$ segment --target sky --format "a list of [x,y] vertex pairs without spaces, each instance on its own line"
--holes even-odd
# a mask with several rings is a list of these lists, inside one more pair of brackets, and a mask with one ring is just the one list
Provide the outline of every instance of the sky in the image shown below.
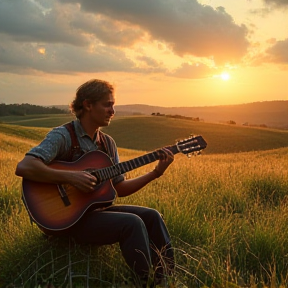
[[116,104],[144,104],[168,107],[192,107],[239,104],[263,101],[288,100],[288,0],[104,0],[0,0],[0,102],[5,104],[24,103],[39,105],[67,105],[72,101],[78,86],[93,78],[105,80],[113,84],[116,90]]

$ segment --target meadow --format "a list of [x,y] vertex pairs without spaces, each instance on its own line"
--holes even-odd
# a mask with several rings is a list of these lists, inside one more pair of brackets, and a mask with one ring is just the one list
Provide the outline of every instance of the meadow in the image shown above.
[[[105,131],[114,137],[119,147],[120,156],[122,161],[128,160],[160,147],[175,143],[175,139],[181,139],[193,134],[201,134],[209,145],[201,155],[189,158],[181,154],[175,155],[175,161],[162,177],[152,182],[136,194],[125,198],[118,198],[116,202],[148,206],[157,209],[163,214],[172,238],[176,259],[175,275],[167,280],[170,287],[287,287],[288,283],[288,160],[288,135],[286,131],[253,128],[152,117],[119,117]],[[38,144],[50,128],[63,123],[69,118],[56,119],[50,115],[49,126],[39,126],[40,118],[29,119],[29,126],[26,120],[0,125],[0,287],[131,287],[131,274],[122,257],[117,244],[102,247],[80,246],[71,240],[46,239],[35,225],[31,225],[29,218],[21,200],[21,179],[14,175],[16,164],[33,145]],[[133,177],[151,170],[156,165],[152,163],[128,173],[127,177]]]

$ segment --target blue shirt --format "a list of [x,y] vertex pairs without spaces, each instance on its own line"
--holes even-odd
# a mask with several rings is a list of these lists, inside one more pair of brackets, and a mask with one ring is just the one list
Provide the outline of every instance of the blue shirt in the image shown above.
[[[50,163],[55,160],[66,161],[69,159],[71,150],[72,142],[69,131],[63,126],[59,126],[52,129],[46,136],[40,144],[32,148],[26,155],[30,155],[41,159],[46,165]],[[92,151],[95,151],[99,149],[96,141],[97,139],[97,133],[92,141],[90,137],[84,130],[79,120],[74,120],[75,133],[76,133],[81,150],[82,153],[78,155],[74,153],[72,161],[76,161],[82,154]],[[112,162],[116,164],[120,162],[116,144],[112,137],[102,132],[101,132],[106,141],[109,156]],[[124,180],[124,175],[119,175],[112,179],[114,185]]]

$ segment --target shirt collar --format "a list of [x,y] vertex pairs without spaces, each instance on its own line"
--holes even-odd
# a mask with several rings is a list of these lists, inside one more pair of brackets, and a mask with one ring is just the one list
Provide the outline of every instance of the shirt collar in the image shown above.
[[[74,125],[76,134],[80,136],[82,138],[86,136],[90,137],[85,131],[83,128],[79,119],[75,119],[77,120],[74,120]],[[99,128],[96,133],[98,134],[94,135],[93,139],[92,140],[98,144],[99,143],[101,143],[100,138],[100,137]]]
[[76,134],[80,136],[81,137],[83,137],[87,135],[87,134],[83,128],[79,120],[80,119],[76,119],[75,121],[74,119],[74,125]]

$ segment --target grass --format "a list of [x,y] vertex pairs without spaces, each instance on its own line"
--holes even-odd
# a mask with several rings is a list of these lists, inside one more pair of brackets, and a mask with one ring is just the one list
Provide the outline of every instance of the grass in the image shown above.
[[119,147],[123,147],[131,149],[150,150],[167,145],[174,144],[176,140],[185,138],[192,134],[195,135],[202,135],[209,144],[204,154],[217,153],[222,154],[240,152],[256,151],[263,150],[274,149],[288,146],[288,131],[267,129],[263,129],[240,126],[199,122],[161,117],[145,116],[147,117],[124,117],[113,122],[102,130],[113,136]]
[[55,127],[67,122],[71,121],[74,117],[73,115],[69,114],[49,114],[45,115],[37,115],[15,116],[4,116],[0,117],[0,122],[6,123],[9,124],[19,125],[29,127],[49,127],[47,128]]
[[[132,196],[117,199],[118,203],[142,205],[155,208],[163,214],[172,238],[176,257],[176,265],[175,278],[170,280],[171,287],[287,287],[288,283],[288,216],[288,164],[287,159],[288,147],[273,149],[276,145],[272,143],[269,150],[262,150],[255,139],[254,147],[256,151],[221,154],[222,146],[214,153],[205,150],[202,156],[188,158],[181,154],[176,154],[174,162],[163,176]],[[42,236],[37,227],[30,225],[29,218],[20,200],[21,180],[13,175],[16,164],[27,150],[38,142],[38,138],[28,139],[34,129],[10,125],[0,125],[0,196],[0,287],[44,287],[45,283],[52,283],[56,287],[88,287],[87,282],[93,287],[128,287],[131,283],[130,272],[123,259],[118,245],[98,247],[80,246],[72,242],[48,241]],[[212,129],[202,123],[197,134],[203,134],[205,139],[217,140],[212,133],[228,138],[223,145],[233,146],[233,138],[230,132],[230,126],[220,125],[220,130],[227,126],[229,136],[221,134],[216,128]],[[121,160],[125,161],[143,154],[148,150],[140,146],[137,151],[126,148],[119,148]],[[133,120],[134,124],[139,123],[138,130],[144,131],[144,136],[156,128],[151,127],[147,119],[142,117],[145,124]],[[155,164],[148,165],[129,172],[128,177],[135,177],[151,170]],[[179,128],[168,133],[170,138],[179,138],[173,132],[186,125],[185,121],[176,123]],[[269,131],[259,129],[256,134],[264,139]],[[253,129],[239,127],[241,133],[253,133]],[[151,139],[146,137],[147,146],[156,144]],[[75,276],[89,274],[91,279]],[[148,125],[146,132],[141,127]],[[126,146],[133,142],[127,140]],[[140,141],[141,146],[146,142]]]
[[[131,116],[129,117],[116,117],[108,127],[103,128],[103,131],[107,133],[113,137],[119,147],[135,150],[146,151],[151,151],[157,148],[175,144],[176,140],[181,140],[192,135],[202,135],[209,144],[204,154],[222,154],[266,150],[275,149],[288,146],[288,131],[268,129],[264,128],[256,128],[241,126],[199,122],[186,120],[152,116]],[[10,117],[8,122],[7,118],[1,117],[3,122],[6,118],[7,123],[0,124],[0,132],[21,136],[40,141],[51,128],[60,125],[69,121],[73,118],[71,115],[41,115],[41,117],[37,116],[29,117],[28,120],[24,117]],[[27,127],[27,120],[30,126],[32,127]],[[13,125],[7,125],[8,123]]]

